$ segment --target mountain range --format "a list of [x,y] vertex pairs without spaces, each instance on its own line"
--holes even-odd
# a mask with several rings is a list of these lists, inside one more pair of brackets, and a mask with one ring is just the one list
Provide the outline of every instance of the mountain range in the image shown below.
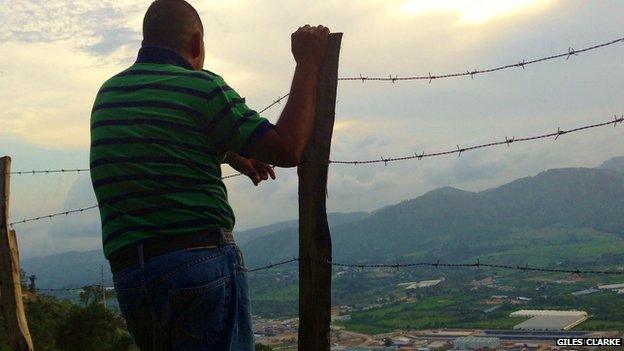
[[[535,176],[522,178],[496,188],[478,192],[470,192],[450,187],[439,188],[414,199],[380,209],[358,221],[343,224],[332,228],[333,254],[335,260],[362,261],[386,261],[427,259],[444,261],[489,258],[515,264],[528,262],[557,263],[563,260],[580,259],[593,256],[582,253],[591,247],[588,253],[619,254],[624,246],[624,175],[621,171],[624,159],[608,160],[599,168],[572,168],[548,170]],[[241,245],[250,265],[260,265],[296,256],[298,248],[297,232],[291,229],[285,229]]]
[[[333,213],[328,215],[332,236],[334,261],[363,262],[387,262],[429,260],[450,261],[465,261],[478,258],[485,261],[514,264],[584,264],[601,265],[624,264],[624,157],[607,160],[598,168],[566,168],[549,170],[480,192],[471,192],[449,187],[440,188],[413,199],[379,209],[373,212]],[[84,252],[72,252],[23,260],[22,267],[27,273],[37,275],[39,287],[59,287],[98,283],[100,276],[100,265],[107,264],[99,250]],[[236,238],[246,257],[247,266],[254,267],[298,256],[297,220],[292,220],[236,233]],[[111,282],[108,274],[105,280]]]

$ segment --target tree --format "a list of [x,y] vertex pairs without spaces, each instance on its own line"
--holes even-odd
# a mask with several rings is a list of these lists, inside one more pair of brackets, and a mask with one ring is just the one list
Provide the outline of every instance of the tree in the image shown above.
[[77,306],[72,306],[68,315],[59,325],[56,331],[56,342],[59,349],[66,351],[128,351],[133,349],[133,343],[132,339],[125,330],[124,322],[120,316],[106,309],[102,305],[96,304],[92,304],[84,308]]
[[79,296],[80,300],[84,305],[84,306],[88,306],[102,302],[103,291],[103,287],[96,285],[91,285],[89,286],[84,286]]
[[[53,297],[38,294],[36,298],[27,300],[25,304],[28,322],[36,351],[138,351],[126,329],[125,324],[121,316],[115,312],[107,310],[99,303],[93,303],[86,307],[78,305],[66,300],[59,300]],[[6,346],[6,334],[2,326],[2,317],[0,314],[0,351],[10,351]]]
[[39,351],[57,351],[56,344],[56,333],[60,324],[67,316],[72,305],[69,301],[61,301],[50,297],[42,296],[38,296],[37,299],[26,302],[26,308],[27,316],[30,332],[32,336],[35,349]]

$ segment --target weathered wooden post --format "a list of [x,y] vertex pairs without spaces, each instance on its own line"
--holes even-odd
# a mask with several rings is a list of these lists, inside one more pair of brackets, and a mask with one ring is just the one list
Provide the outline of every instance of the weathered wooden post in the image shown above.
[[326,198],[328,163],[334,123],[339,55],[342,33],[330,33],[326,56],[320,68],[318,81],[315,124],[312,135],[303,155],[301,163],[298,168],[299,184],[299,324],[298,351],[322,351],[330,349],[331,274],[332,270],[331,262],[332,247],[326,212]]
[[2,304],[2,308],[6,331],[10,347],[14,350],[19,351],[30,351],[34,350],[26,319],[22,296],[22,291],[20,275],[19,255],[15,231],[9,228],[8,220],[9,216],[10,178],[11,161],[10,157],[0,158],[0,267],[2,283],[1,290]]

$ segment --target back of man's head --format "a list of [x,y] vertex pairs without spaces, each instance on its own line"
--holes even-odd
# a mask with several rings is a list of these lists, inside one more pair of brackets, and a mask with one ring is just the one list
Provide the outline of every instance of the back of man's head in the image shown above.
[[198,13],[190,4],[183,0],[155,0],[148,9],[144,18],[143,25],[143,46],[150,46],[152,45],[170,48],[182,53],[187,51],[193,35],[198,32],[203,33],[203,26]]

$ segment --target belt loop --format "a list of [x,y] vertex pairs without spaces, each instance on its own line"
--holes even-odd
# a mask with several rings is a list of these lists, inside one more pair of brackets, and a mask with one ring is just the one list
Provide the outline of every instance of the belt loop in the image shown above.
[[141,243],[136,247],[137,251],[137,256],[138,254],[140,268],[144,268],[145,264],[144,245],[145,244]]
[[221,247],[225,246],[226,242],[226,238],[225,229],[221,227],[219,227],[219,234],[220,232],[219,241],[219,247]]

